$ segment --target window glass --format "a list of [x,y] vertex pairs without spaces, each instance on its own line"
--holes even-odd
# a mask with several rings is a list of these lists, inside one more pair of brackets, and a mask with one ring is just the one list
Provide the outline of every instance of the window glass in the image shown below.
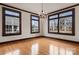
[[38,21],[36,21],[32,20],[32,32],[38,32]]
[[19,16],[19,13],[7,10],[5,10],[5,14],[9,15],[18,16]]
[[50,20],[49,23],[49,31],[52,32],[57,32],[58,30],[58,19],[53,19],[55,20]]
[[67,17],[63,18],[60,18],[59,23],[59,30],[60,28],[59,32],[60,32],[64,33],[62,32],[67,33],[72,33],[72,17]]
[[53,15],[49,17],[49,19],[56,18],[58,18],[58,15]]
[[32,33],[36,33],[39,32],[39,18],[35,16],[32,15],[31,18],[32,16],[31,23],[32,21],[31,27],[31,31]]
[[38,17],[32,16],[32,19],[38,20]]
[[60,12],[59,17],[66,16],[72,15],[72,11],[67,11],[69,12],[61,13]]

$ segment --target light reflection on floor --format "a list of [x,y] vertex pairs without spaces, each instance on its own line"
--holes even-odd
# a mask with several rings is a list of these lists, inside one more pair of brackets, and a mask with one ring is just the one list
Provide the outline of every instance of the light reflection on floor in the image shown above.
[[36,43],[32,45],[31,50],[31,55],[37,55],[38,53],[39,46],[38,43]]
[[4,55],[20,55],[20,50],[18,49],[15,50],[10,52],[5,53]]
[[56,46],[53,46],[51,43],[49,46],[49,55],[72,55],[76,52],[74,50],[76,49],[73,48],[64,48]]
[[[49,46],[49,55],[73,55],[74,53],[74,49],[72,48],[64,48],[60,47],[62,48],[55,46],[54,47],[51,43]],[[38,55],[39,51],[39,45],[40,44],[36,43],[32,45],[31,50],[31,55]],[[20,55],[20,50],[18,49],[15,50],[10,52],[5,53],[5,55]]]

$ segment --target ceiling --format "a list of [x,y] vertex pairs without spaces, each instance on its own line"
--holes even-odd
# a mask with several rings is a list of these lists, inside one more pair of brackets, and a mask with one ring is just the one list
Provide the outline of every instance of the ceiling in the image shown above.
[[[36,13],[40,14],[41,13],[42,5],[41,3],[5,3],[8,5],[16,7],[22,9]],[[76,4],[74,3],[45,3],[43,4],[44,8],[43,8],[45,13],[47,13],[55,11],[69,6],[74,5]]]

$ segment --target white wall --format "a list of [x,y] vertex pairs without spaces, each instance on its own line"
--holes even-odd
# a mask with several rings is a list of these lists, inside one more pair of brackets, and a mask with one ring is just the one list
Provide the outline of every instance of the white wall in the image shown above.
[[25,12],[21,11],[22,15],[22,35],[18,35],[8,36],[2,36],[2,6],[0,6],[0,42],[10,41],[24,38],[27,38],[39,36],[41,35],[41,33],[33,34],[30,33],[30,13]]
[[75,36],[64,35],[58,34],[49,34],[48,31],[48,22],[47,18],[42,21],[43,23],[43,33],[44,31],[43,35],[45,36],[58,38],[70,40],[79,42],[79,6],[78,6],[76,7],[75,8]]

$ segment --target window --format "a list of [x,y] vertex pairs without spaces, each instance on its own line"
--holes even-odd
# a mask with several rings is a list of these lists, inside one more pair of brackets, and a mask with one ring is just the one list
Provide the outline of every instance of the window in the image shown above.
[[39,17],[34,15],[31,15],[31,33],[39,33],[40,31],[40,24]]
[[74,8],[66,11],[64,11],[51,15],[48,16],[48,32],[51,33],[64,34],[70,35],[74,35],[75,33],[75,23],[74,25],[75,21],[75,14],[74,16],[75,12],[75,9]]
[[14,10],[3,7],[2,9],[3,13],[2,12],[3,20],[3,27],[2,25],[3,29],[3,36],[12,35],[17,35],[21,34],[21,12]]
[[51,15],[49,18],[49,27],[48,25],[49,29],[49,32],[52,33],[57,33],[58,31],[58,15],[56,13],[55,15]]

